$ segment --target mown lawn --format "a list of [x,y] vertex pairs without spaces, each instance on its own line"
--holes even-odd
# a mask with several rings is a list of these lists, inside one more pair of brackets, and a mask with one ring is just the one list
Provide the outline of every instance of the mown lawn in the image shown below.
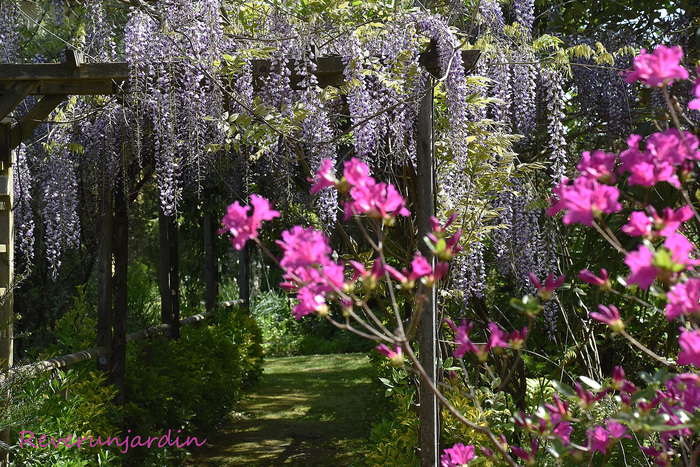
[[310,466],[335,466],[362,465],[363,454],[376,395],[372,392],[369,377],[369,361],[366,354],[334,355],[266,358],[264,375],[259,384],[240,402],[236,413],[232,414],[215,437],[207,441],[206,447],[192,457],[188,465],[201,466],[268,466],[287,465]]

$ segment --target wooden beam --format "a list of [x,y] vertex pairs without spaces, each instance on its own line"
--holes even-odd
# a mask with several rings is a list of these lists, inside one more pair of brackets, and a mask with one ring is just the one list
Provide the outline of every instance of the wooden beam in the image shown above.
[[127,63],[123,62],[105,63],[82,64],[78,67],[72,67],[68,64],[64,63],[34,64],[3,64],[0,68],[0,81],[58,81],[70,79],[105,80],[126,81],[129,76],[129,67]]
[[112,189],[111,185],[103,189],[102,198],[102,207],[98,226],[97,281],[98,302],[97,309],[98,320],[97,327],[97,345],[108,350],[107,354],[98,358],[97,369],[108,373],[111,368],[112,324],[113,305],[112,300],[112,242],[113,238],[112,223],[113,210],[112,205]]
[[[3,200],[10,209],[0,210],[0,243],[6,245],[7,252],[0,256],[0,310],[0,370],[5,374],[13,364],[13,345],[14,341],[13,328],[13,293],[14,265],[14,214],[12,209],[13,205],[13,174],[14,152],[9,144],[10,123],[2,123],[0,127],[0,152],[3,162],[0,174],[5,186],[2,195]],[[0,465],[8,465],[9,459],[9,451],[1,451],[0,456]],[[0,435],[0,439],[8,445],[10,444],[10,432],[7,428]]]
[[205,283],[206,287],[205,304],[205,308],[207,312],[213,311],[215,307],[218,293],[218,285],[217,281],[218,271],[217,258],[214,249],[216,235],[215,234],[216,230],[214,227],[214,216],[209,212],[205,212],[203,218],[204,255]]
[[109,383],[113,384],[120,390],[115,399],[115,404],[120,406],[124,404],[126,347],[126,326],[128,302],[128,195],[124,175],[120,174],[115,184],[115,191],[113,227],[113,235],[114,275],[113,282],[114,298],[113,335]]
[[[416,151],[417,182],[416,187],[418,235],[418,248],[434,269],[435,263],[434,255],[422,239],[432,231],[430,218],[435,212],[434,146],[433,141],[433,93],[432,78],[428,77],[423,86],[424,95],[421,100],[417,120]],[[439,404],[436,396],[426,382],[421,381],[419,389],[419,454],[421,467],[431,467],[439,465],[439,443],[441,430]],[[418,310],[419,316],[419,360],[433,384],[437,383],[437,314],[436,285],[429,288],[420,283],[418,294],[423,296]]]
[[[8,116],[40,83],[40,80],[34,78],[34,79],[27,81],[12,80],[9,88],[3,92],[0,98],[0,120],[1,120]],[[11,65],[2,65],[0,68],[0,74],[5,67]]]
[[[422,66],[436,78],[440,78],[444,71],[440,70],[439,59],[435,43],[431,42],[429,49],[425,52],[421,53],[419,57],[419,64]],[[465,71],[471,70],[476,64],[481,54],[481,50],[466,50],[461,52],[463,66]]]
[[36,127],[40,125],[49,115],[67,96],[65,95],[53,95],[49,96],[44,96],[12,129],[10,135],[10,145],[11,149],[17,148],[23,141],[29,137]]

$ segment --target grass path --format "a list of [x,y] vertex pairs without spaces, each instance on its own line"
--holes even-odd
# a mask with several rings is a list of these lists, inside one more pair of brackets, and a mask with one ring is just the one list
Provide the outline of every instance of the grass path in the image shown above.
[[270,358],[265,360],[265,371],[261,380],[240,402],[236,413],[232,414],[215,437],[208,440],[205,448],[189,459],[188,466],[267,466],[290,465],[315,467],[361,465],[362,454],[369,428],[372,406],[376,396],[372,393],[369,378],[369,362],[365,354],[336,355]]

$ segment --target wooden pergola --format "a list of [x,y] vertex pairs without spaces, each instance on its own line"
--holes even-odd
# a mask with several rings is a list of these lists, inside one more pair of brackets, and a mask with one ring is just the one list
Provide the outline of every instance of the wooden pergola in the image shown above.
[[[85,63],[78,52],[67,50],[65,64],[9,64],[0,66],[0,292],[3,298],[0,308],[0,353],[1,369],[6,372],[13,362],[12,291],[14,238],[12,165],[13,153],[68,95],[86,95],[113,94],[120,92],[129,75],[128,65],[124,63]],[[120,388],[124,387],[126,343],[126,286],[128,239],[128,221],[124,199],[116,198],[114,205],[111,196],[103,196],[102,214],[98,228],[98,343],[84,358],[98,358],[98,368],[109,373],[109,381]],[[418,238],[422,238],[432,231],[429,219],[435,212],[434,150],[433,139],[433,78],[429,78],[424,84],[418,119],[417,144],[417,202]],[[179,333],[179,277],[177,261],[177,224],[160,220],[162,321],[174,338]],[[439,409],[437,399],[425,384],[420,385],[420,464],[425,467],[439,465]],[[433,288],[426,290],[429,299],[423,301],[420,324],[420,361],[433,382],[437,382],[437,331],[436,292]],[[344,85],[344,64],[340,57],[322,57],[315,60],[317,68],[314,72],[321,87]],[[435,77],[439,73],[438,54],[433,46],[419,56],[419,63]],[[11,117],[13,111],[30,95],[42,96],[33,108],[17,121]],[[271,72],[271,61],[255,59],[252,63],[253,77],[257,79]],[[478,50],[462,51],[462,58],[465,70],[472,69],[481,54]],[[205,221],[205,255],[212,256],[211,238],[208,243]],[[292,85],[296,85],[301,80],[290,63]],[[246,274],[240,285],[242,297],[248,296]],[[423,255],[432,259],[432,253],[423,242],[419,242]],[[245,259],[242,255],[241,270],[247,271]],[[114,256],[115,273],[112,277],[112,256]],[[112,301],[112,280],[116,293]],[[211,282],[207,272],[207,283]]]

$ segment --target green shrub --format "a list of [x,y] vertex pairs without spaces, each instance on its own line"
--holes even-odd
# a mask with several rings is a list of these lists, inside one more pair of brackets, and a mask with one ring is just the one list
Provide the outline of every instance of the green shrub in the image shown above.
[[[68,443],[74,442],[80,437],[106,437],[119,435],[119,431],[114,423],[119,417],[118,411],[112,403],[117,391],[114,387],[105,385],[105,375],[84,368],[80,370],[59,371],[54,375],[46,373],[38,376],[27,382],[24,387],[26,397],[31,397],[35,404],[35,418],[13,429],[11,434],[13,442],[11,465],[24,466],[68,466],[117,465],[117,447],[96,446],[90,447],[88,441],[79,447],[67,447],[58,442],[56,448],[33,448],[27,442],[37,443],[37,438],[45,434],[47,439],[71,437]],[[23,432],[32,432],[33,442],[27,433],[19,435]],[[20,439],[27,441],[20,446]]]
[[[200,440],[212,433],[216,425],[233,407],[240,397],[242,388],[256,380],[261,373],[262,353],[260,342],[260,332],[254,320],[239,312],[222,311],[213,320],[181,328],[180,340],[170,341],[162,336],[130,347],[128,355],[126,401],[123,425],[130,428],[133,433],[145,433],[154,436],[179,429],[185,436],[195,436]],[[158,462],[152,458],[162,449],[137,448],[129,451],[126,462],[142,462],[149,456],[154,466]],[[177,455],[182,457],[188,453],[182,448]]]

